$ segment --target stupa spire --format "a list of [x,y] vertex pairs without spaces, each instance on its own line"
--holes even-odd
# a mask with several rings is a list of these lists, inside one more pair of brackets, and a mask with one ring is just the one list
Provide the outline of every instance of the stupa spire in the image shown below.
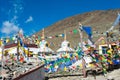
[[43,27],[42,34],[42,40],[46,39],[45,38],[45,31]]
[[66,31],[65,29],[64,32],[64,40],[67,40]]

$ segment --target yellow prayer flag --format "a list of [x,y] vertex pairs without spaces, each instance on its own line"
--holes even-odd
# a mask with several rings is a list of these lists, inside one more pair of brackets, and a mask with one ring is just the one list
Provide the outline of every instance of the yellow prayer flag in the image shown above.
[[2,40],[0,40],[0,46],[2,46],[3,42],[2,44]]
[[64,68],[64,71],[67,71],[66,65]]

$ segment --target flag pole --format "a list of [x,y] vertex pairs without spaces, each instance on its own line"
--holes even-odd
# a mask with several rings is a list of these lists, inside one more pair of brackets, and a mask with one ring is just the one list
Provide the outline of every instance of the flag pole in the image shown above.
[[120,13],[118,11],[118,16],[119,16],[118,21],[119,29],[118,27],[119,31],[119,35],[118,35],[120,38]]
[[[79,31],[80,37],[81,47],[82,53],[83,51],[83,39],[82,41],[83,36],[82,32],[83,30],[82,29],[82,25],[83,24],[79,23]],[[82,65],[83,73],[83,77],[86,78],[86,74],[85,65],[85,61],[83,57],[85,56],[83,54],[82,57]]]
[[109,32],[106,32],[106,41],[108,48],[109,46]]
[[29,60],[30,53],[29,50],[29,46],[28,49],[28,56],[27,54],[28,58],[28,62]]
[[[2,40],[2,47],[1,45],[2,49],[2,53],[1,60],[1,64],[0,75],[2,75],[3,70],[2,72],[3,69],[4,63],[3,61],[5,60],[3,60],[4,52],[4,42]],[[0,76],[1,77],[2,79],[2,76]]]
[[2,46],[2,65],[3,67],[3,62],[4,50],[4,43]]
[[19,34],[18,36],[19,33],[18,31],[17,38],[17,59],[19,63],[19,38],[18,40]]

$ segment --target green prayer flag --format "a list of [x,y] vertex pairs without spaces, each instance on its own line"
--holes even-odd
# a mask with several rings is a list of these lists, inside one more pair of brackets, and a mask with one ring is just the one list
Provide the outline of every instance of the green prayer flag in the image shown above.
[[73,31],[74,35],[75,34],[78,32],[75,28]]

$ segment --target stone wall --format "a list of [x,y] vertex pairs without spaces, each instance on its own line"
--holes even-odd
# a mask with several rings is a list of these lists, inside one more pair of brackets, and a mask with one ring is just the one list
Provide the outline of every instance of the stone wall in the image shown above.
[[45,78],[44,65],[43,65],[41,66],[40,66],[24,74],[22,74],[18,77],[12,80],[44,80]]

